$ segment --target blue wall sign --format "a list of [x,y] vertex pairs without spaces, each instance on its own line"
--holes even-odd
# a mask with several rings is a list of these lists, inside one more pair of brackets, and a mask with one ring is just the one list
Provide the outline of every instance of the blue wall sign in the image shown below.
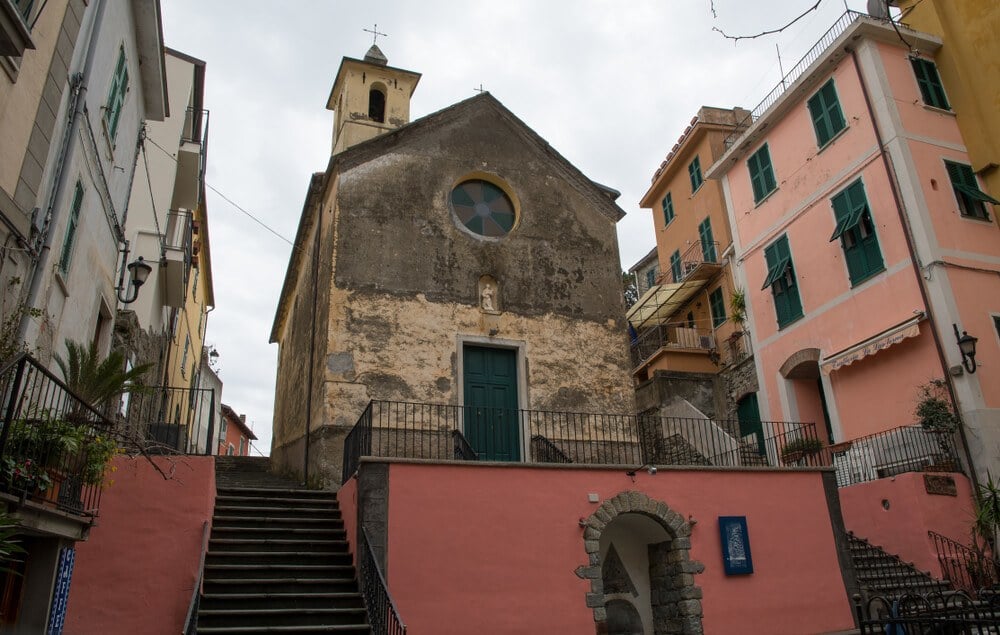
[[719,523],[724,570],[726,575],[741,575],[754,573],[747,524],[745,516],[719,516]]

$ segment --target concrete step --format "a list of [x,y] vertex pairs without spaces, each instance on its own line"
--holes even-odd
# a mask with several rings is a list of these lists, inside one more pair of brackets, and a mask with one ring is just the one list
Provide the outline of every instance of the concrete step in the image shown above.
[[214,516],[212,525],[221,529],[240,528],[278,528],[299,529],[316,528],[342,530],[344,526],[342,518],[325,518],[299,517],[282,515],[282,516]]
[[241,592],[223,593],[205,593],[201,599],[201,608],[209,610],[271,608],[340,608],[363,607],[363,600],[360,592],[309,592],[301,590],[295,593],[278,593],[274,592],[254,593]]
[[235,594],[273,594],[277,593],[286,594],[312,595],[319,593],[351,593],[359,591],[356,578],[333,579],[325,577],[313,577],[279,578],[259,576],[238,579],[205,577],[204,583],[204,594],[228,595]]
[[198,623],[199,627],[224,626],[309,626],[357,625],[366,623],[367,615],[364,607],[337,608],[258,608],[252,610],[240,609],[208,609],[199,611]]
[[297,517],[302,516],[318,518],[330,517],[339,519],[341,514],[339,509],[334,505],[319,506],[315,504],[309,505],[279,505],[272,501],[256,505],[236,505],[215,503],[215,517],[266,516],[274,516]]
[[258,565],[317,565],[352,565],[352,555],[346,551],[336,552],[293,551],[271,551],[209,551],[206,555],[206,564],[211,565],[237,564]]
[[246,626],[230,627],[226,626],[220,627],[197,627],[196,635],[248,635],[278,633],[286,635],[291,635],[321,633],[338,633],[342,635],[358,635],[372,633],[370,628],[367,623],[360,625],[312,626]]
[[214,553],[227,552],[234,552],[239,553],[249,551],[257,552],[274,551],[292,551],[325,552],[348,553],[349,547],[346,540],[331,540],[280,538],[266,538],[262,539],[246,538],[216,538],[209,541],[209,551]]

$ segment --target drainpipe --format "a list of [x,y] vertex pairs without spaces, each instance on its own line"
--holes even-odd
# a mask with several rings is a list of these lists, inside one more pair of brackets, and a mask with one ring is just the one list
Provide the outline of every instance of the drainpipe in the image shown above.
[[939,361],[944,372],[944,377],[952,407],[959,420],[958,429],[977,499],[978,499],[979,482],[969,448],[964,425],[952,378],[948,370],[948,364],[936,325],[936,321],[926,289],[926,282],[923,276],[914,244],[911,227],[903,208],[901,196],[899,192],[890,158],[885,150],[880,130],[876,120],[868,89],[862,74],[856,51],[852,48],[851,56],[876,138],[881,159],[885,169],[892,193],[895,206],[900,222],[904,230],[904,237],[914,273],[918,281],[918,286]]
[[305,430],[304,445],[303,485],[308,485],[310,448],[310,425],[312,410],[313,376],[315,353],[316,316],[318,301],[318,269],[320,261],[320,255],[322,220],[322,202],[317,207],[316,236],[314,242],[314,250],[312,267],[313,299],[311,311],[309,354],[309,365],[307,375]]
[[[71,159],[75,145],[71,143],[73,138],[78,132],[81,118],[84,114],[87,86],[96,55],[95,54],[103,19],[103,15],[107,2],[100,0],[94,0],[94,18],[89,34],[89,41],[83,71],[73,74],[70,81],[71,90],[67,112],[67,120],[54,167],[52,183],[44,218],[34,245],[37,256],[33,259],[30,283],[26,306],[35,307],[41,291],[42,278],[49,267],[53,238],[52,227],[62,215],[60,203],[67,181],[66,165]],[[21,317],[18,333],[19,339],[25,339],[30,321],[30,317],[27,313]]]

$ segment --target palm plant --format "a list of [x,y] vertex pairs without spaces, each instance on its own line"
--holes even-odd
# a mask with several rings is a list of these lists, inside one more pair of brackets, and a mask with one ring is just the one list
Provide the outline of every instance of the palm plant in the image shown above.
[[97,407],[104,406],[112,399],[128,392],[139,392],[145,389],[140,379],[153,364],[143,364],[126,371],[124,354],[116,349],[101,361],[95,344],[91,343],[89,347],[69,339],[66,343],[67,355],[65,359],[57,354],[55,360],[63,374],[64,380],[72,392],[92,406]]

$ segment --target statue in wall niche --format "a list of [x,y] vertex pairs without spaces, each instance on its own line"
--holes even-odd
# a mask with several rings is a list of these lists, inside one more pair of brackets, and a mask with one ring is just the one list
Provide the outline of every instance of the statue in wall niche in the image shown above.
[[498,284],[491,276],[483,276],[480,280],[479,284],[480,304],[481,310],[487,313],[499,313],[498,302]]

